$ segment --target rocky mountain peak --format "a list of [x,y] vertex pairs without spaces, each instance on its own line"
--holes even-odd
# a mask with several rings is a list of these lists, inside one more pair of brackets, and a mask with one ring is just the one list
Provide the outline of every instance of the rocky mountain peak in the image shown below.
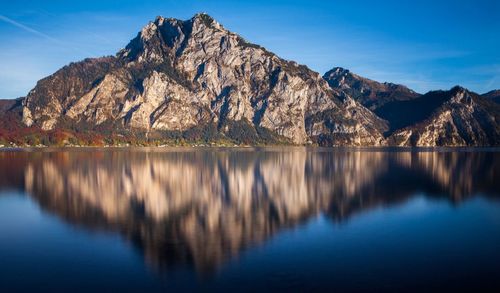
[[202,12],[203,13],[198,13],[194,15],[191,19],[193,23],[201,26],[201,25],[207,28],[217,28],[219,29],[223,26],[212,17],[206,13]]
[[187,20],[181,20],[174,18],[166,18],[162,16],[157,16],[155,20],[145,25],[134,39],[122,50],[118,54],[118,58],[123,58],[129,61],[134,61],[150,63],[159,63],[169,59],[171,63],[174,57],[178,57],[186,46],[190,38],[200,39],[204,37],[213,35],[214,30],[220,33],[229,33],[224,27],[213,18],[205,13],[199,13]]
[[465,88],[462,87],[457,85],[450,90],[451,95],[450,102],[455,103],[462,103],[469,104],[469,105],[473,103],[472,94],[470,91]]
[[339,89],[345,92],[358,102],[372,110],[375,110],[380,107],[389,102],[399,100],[410,100],[420,96],[412,90],[402,85],[386,82],[382,83],[362,77],[353,73],[348,70],[341,67],[334,67],[323,75],[323,77],[333,89]]
[[[317,73],[302,65],[282,59],[260,46],[248,42],[238,35],[227,30],[207,14],[201,13],[187,20],[159,17],[142,28],[135,38],[111,60],[99,59],[92,63],[75,64],[53,76],[45,83],[28,95],[23,107],[23,119],[26,125],[40,125],[42,129],[49,130],[66,125],[74,129],[81,125],[88,129],[95,129],[110,125],[125,132],[133,130],[149,136],[155,133],[172,131],[187,132],[196,127],[209,128],[212,134],[232,139],[254,143],[262,139],[285,140],[299,144],[313,142],[340,145],[384,144],[382,132],[386,129],[386,123],[343,92],[331,88]],[[72,88],[71,84],[79,84],[78,89]],[[60,83],[69,86],[60,89]],[[73,68],[86,68],[84,72]]]
[[497,104],[462,87],[456,86],[447,91],[432,91],[415,99],[407,101],[393,101],[376,110],[377,115],[389,121],[394,134],[389,138],[394,140],[392,144],[426,146],[453,145],[480,145],[485,146],[498,144],[500,137],[500,128],[498,124],[500,117],[500,108]]
[[353,74],[347,69],[340,67],[335,67],[323,74],[323,78],[329,82],[332,86],[334,88],[341,88],[346,89],[351,88],[351,83],[346,81],[358,80],[359,78],[357,75]]
[[[377,82],[357,75],[344,68],[335,67],[322,77],[307,67],[284,59],[258,45],[250,43],[235,33],[229,31],[207,14],[200,13],[187,20],[159,17],[145,25],[131,42],[114,57],[87,59],[67,66],[39,82],[23,101],[20,111],[24,125],[38,127],[45,131],[60,129],[72,129],[112,134],[119,131],[121,138],[132,134],[147,137],[185,139],[198,141],[227,140],[238,143],[254,144],[286,141],[298,144],[316,143],[322,145],[385,145],[386,141],[384,135],[389,129],[388,121],[380,118],[367,108],[374,110],[388,103],[417,99],[420,95],[401,85]],[[467,99],[468,94],[457,88],[456,100]],[[439,98],[429,105],[444,101]]]
[[468,93],[469,91],[469,90],[459,85],[456,85],[449,90],[453,93]]
[[340,67],[333,67],[332,69],[326,72],[324,76],[326,77],[328,76],[332,77],[335,76],[346,75],[350,73],[351,72],[347,69]]

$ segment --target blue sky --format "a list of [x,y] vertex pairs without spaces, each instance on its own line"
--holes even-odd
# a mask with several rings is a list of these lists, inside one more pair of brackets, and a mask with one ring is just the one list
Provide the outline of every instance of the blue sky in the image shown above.
[[480,93],[500,88],[500,0],[457,1],[282,1],[262,0],[244,1],[167,1],[128,0],[114,1],[97,0],[75,1],[58,0],[44,1],[16,1],[0,0],[0,98],[12,98],[24,95],[35,86],[37,80],[52,73],[66,64],[88,57],[95,57],[114,54],[128,43],[144,25],[158,15],[186,19],[198,12],[206,12],[215,18],[227,28],[287,59],[292,59],[322,73],[335,66],[342,66],[360,75],[380,81],[390,81],[404,84],[419,92],[435,89],[446,89],[459,84]]

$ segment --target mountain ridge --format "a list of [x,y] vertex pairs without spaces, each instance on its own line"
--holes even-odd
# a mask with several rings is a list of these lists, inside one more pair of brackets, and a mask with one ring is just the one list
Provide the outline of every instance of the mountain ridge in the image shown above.
[[482,96],[486,98],[490,99],[495,102],[498,103],[500,103],[500,90],[498,89],[496,90],[492,90],[488,92],[481,95]]
[[367,78],[365,78],[353,73],[349,70],[341,67],[334,67],[334,68],[326,72],[323,77],[333,88],[340,88],[366,107],[373,111],[388,102],[399,100],[411,100],[419,97],[421,95],[403,85],[386,82],[381,83]]
[[[101,144],[131,143],[139,140],[145,144],[156,143],[201,142],[208,143],[221,142],[252,145],[265,144],[313,144],[329,146],[381,146],[395,143],[386,135],[394,130],[394,122],[376,114],[378,109],[394,102],[417,100],[423,96],[403,86],[389,83],[380,83],[355,75],[344,69],[334,68],[323,76],[305,66],[282,58],[258,45],[250,43],[240,36],[226,29],[209,15],[201,13],[187,20],[159,17],[144,27],[129,43],[114,56],[86,59],[65,66],[51,75],[40,80],[18,107],[7,112],[22,113],[21,122],[1,137],[7,142],[12,142],[12,133],[21,130],[36,136],[36,132],[53,133],[57,137],[63,137],[61,144],[83,144],[78,139],[82,133],[99,137]],[[493,119],[493,131],[487,132],[492,138],[475,141],[462,140],[465,145],[481,145],[486,141],[498,145],[498,117],[485,111],[485,115]],[[23,138],[15,138],[21,143]],[[484,126],[476,123],[474,127]]]
[[472,144],[480,146],[497,145],[500,138],[500,129],[497,122],[500,118],[500,106],[490,100],[459,86],[455,86],[448,91],[431,91],[417,99],[405,101],[397,101],[390,103],[375,111],[380,117],[388,120],[393,127],[389,132],[389,140],[394,140],[391,144],[407,146],[434,146],[449,145],[464,146]]

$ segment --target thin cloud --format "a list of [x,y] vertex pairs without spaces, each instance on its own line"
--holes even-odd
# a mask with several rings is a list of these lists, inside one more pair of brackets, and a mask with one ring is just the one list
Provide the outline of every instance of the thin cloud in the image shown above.
[[38,36],[62,46],[84,54],[89,56],[89,57],[94,55],[94,54],[87,51],[76,48],[75,47],[70,45],[65,42],[48,35],[42,32],[25,25],[5,16],[0,14],[0,20],[12,25],[13,25],[25,31],[33,34]]
[[26,31],[46,39],[55,42],[59,43],[63,43],[63,42],[39,31],[20,23],[5,16],[0,14],[0,20],[13,25]]
[[[113,41],[109,39],[111,38],[96,33],[91,30],[87,30],[80,26],[74,26],[71,30],[77,30],[82,33],[86,34],[98,39],[103,42],[109,44],[113,44]],[[89,21],[94,21],[89,18],[92,17],[97,18],[96,17],[96,14],[76,13],[78,14],[70,14],[66,16],[76,19],[80,19],[85,18]],[[42,9],[38,10],[32,12],[38,14],[46,18],[57,18],[58,16],[47,11]],[[115,21],[110,19],[114,18],[108,14],[102,18],[109,22]],[[64,25],[59,23],[53,23],[52,27],[64,28]]]
[[484,88],[488,89],[493,88],[500,88],[500,75],[495,75],[497,76],[494,76],[489,80]]

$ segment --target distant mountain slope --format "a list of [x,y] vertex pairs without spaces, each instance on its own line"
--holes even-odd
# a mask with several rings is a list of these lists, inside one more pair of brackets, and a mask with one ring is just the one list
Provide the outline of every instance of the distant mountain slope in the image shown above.
[[389,121],[391,134],[388,140],[388,144],[408,146],[477,146],[500,145],[500,128],[498,124],[500,120],[500,105],[458,86],[448,91],[438,91],[430,92],[416,99],[409,101],[398,101],[389,103],[375,111],[379,116]]
[[16,107],[21,106],[21,105],[23,98],[19,98],[17,99],[0,99],[0,114],[3,114],[11,110]]
[[412,90],[402,85],[390,83],[380,83],[354,74],[348,70],[340,67],[335,67],[324,74],[323,78],[327,81],[332,88],[344,91],[367,108],[374,110],[382,106],[388,102],[403,100],[410,100],[419,97],[420,95]]
[[482,95],[484,97],[493,101],[497,103],[500,103],[500,90],[493,90],[491,91],[486,93]]

